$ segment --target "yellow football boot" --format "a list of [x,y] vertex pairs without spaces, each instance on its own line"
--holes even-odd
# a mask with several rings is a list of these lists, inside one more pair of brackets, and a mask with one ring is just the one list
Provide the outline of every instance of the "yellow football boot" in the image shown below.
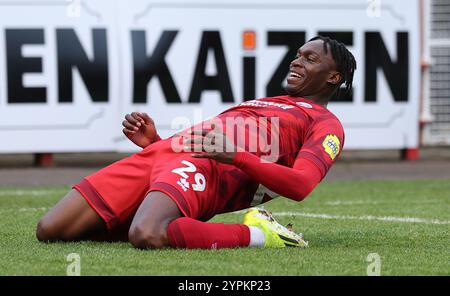
[[244,217],[244,224],[248,226],[253,226],[259,228],[263,232],[265,236],[265,240],[264,247],[271,248],[294,247],[308,247],[308,242],[303,239],[303,235],[294,233],[293,231],[285,227],[280,224],[275,220],[270,212],[264,209],[260,208],[250,208],[246,213]]

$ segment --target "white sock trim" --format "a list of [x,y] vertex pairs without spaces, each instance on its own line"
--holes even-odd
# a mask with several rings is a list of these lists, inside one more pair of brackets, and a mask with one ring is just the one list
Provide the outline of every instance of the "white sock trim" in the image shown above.
[[253,226],[248,226],[250,231],[250,240],[249,247],[264,247],[265,241],[265,236],[262,230],[257,227]]

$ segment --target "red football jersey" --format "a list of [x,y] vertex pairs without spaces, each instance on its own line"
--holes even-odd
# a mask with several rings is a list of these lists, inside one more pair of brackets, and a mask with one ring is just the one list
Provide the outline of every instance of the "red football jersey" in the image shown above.
[[[344,142],[344,132],[341,124],[337,117],[324,107],[304,98],[285,96],[278,96],[244,102],[223,112],[217,116],[223,123],[223,129],[228,137],[234,140],[235,144],[266,161],[292,168],[301,159],[307,159],[316,165],[321,174],[320,179],[324,177],[342,150]],[[237,166],[221,164],[219,188],[216,189],[216,210],[220,209],[221,213],[242,209],[265,202],[279,195],[275,188],[269,189],[244,172]],[[245,125],[238,129],[232,125],[226,123],[235,122]],[[252,121],[258,123],[258,130],[252,126]],[[272,170],[277,173],[280,168],[271,166]],[[242,146],[242,138],[246,141]],[[244,119],[237,122],[236,118]],[[264,176],[258,172],[258,177]],[[264,130],[262,137],[260,130]],[[293,187],[302,185],[297,183]]]
[[[257,151],[248,150],[250,140],[260,136],[255,134],[255,130],[248,126],[238,134],[234,134],[235,145],[238,139],[246,138],[246,150],[260,157],[265,155],[269,162],[269,154],[274,154],[270,159],[277,163],[291,168],[297,158],[307,158],[316,164],[324,177],[342,150],[344,142],[344,130],[338,118],[326,108],[307,99],[287,96],[278,96],[244,102],[223,112],[218,116],[224,123],[230,117],[254,118],[259,124],[258,133],[264,130],[268,134],[258,138],[265,143],[258,142]],[[275,147],[274,143],[270,143],[269,138],[278,139],[279,147],[272,151],[264,147],[265,145]],[[275,121],[278,126],[273,126]],[[260,120],[264,117],[268,120]],[[225,124],[225,133],[227,127]]]

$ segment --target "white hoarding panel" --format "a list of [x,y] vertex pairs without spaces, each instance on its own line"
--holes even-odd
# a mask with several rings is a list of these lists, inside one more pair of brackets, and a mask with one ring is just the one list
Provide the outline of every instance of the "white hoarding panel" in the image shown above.
[[358,64],[351,96],[341,96],[329,104],[329,108],[340,118],[346,131],[346,149],[410,148],[418,146],[419,68],[419,37],[418,2],[403,0],[385,2],[352,0],[340,1],[162,1],[137,0],[133,1],[71,1],[37,2],[34,6],[26,5],[0,5],[0,46],[7,51],[0,50],[0,135],[1,139],[0,152],[52,152],[63,151],[138,150],[121,135],[121,122],[125,114],[134,111],[146,111],[153,117],[162,137],[169,136],[186,124],[199,122],[247,99],[282,94],[289,64],[301,44],[318,34],[331,36],[345,43],[354,54]]
[[[116,15],[115,7],[110,5],[110,1],[87,1],[85,7],[72,6],[66,1],[0,1],[0,152],[24,152],[105,151],[116,149],[113,137],[120,125],[117,121],[118,113],[118,70],[119,60],[115,19]],[[95,2],[94,11],[88,7]]]

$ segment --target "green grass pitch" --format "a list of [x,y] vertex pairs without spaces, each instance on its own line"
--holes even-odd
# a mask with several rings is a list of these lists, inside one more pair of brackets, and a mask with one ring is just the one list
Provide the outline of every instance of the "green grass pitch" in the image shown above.
[[[311,245],[306,249],[259,249],[249,248],[218,250],[136,250],[128,243],[81,242],[44,244],[35,239],[35,224],[48,208],[55,204],[69,188],[60,187],[44,188],[0,188],[0,275],[65,275],[68,264],[67,254],[78,253],[81,259],[81,275],[366,275],[369,264],[367,257],[371,252],[380,255],[380,275],[450,275],[450,180],[438,181],[370,181],[324,182],[304,201],[299,203],[279,198],[263,206],[274,213],[274,217],[283,224],[293,222],[295,231],[302,232]],[[218,222],[241,223],[242,212],[216,216],[212,221]]]

